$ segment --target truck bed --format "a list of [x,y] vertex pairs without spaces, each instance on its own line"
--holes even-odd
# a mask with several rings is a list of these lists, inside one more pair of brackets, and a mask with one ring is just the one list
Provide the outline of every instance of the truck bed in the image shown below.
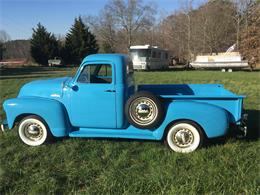
[[245,96],[238,96],[235,94],[227,90],[222,86],[224,85],[216,84],[168,84],[164,85],[160,84],[161,85],[139,85],[138,87],[138,91],[142,90],[151,92],[162,97],[167,98],[196,98],[236,98],[240,97],[242,98]]
[[223,87],[223,85],[217,84],[171,84],[163,85],[138,85],[138,91],[144,90],[145,91],[149,91],[169,101],[178,101],[189,100],[211,104],[218,106],[226,110],[230,115],[230,122],[238,124],[240,123],[241,115],[241,110],[244,96],[239,96],[231,92]]

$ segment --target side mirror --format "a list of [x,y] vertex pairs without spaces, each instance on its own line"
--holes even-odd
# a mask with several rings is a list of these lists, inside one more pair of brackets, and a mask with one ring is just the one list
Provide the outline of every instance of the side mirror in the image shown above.
[[67,85],[67,87],[71,88],[73,91],[78,91],[79,88],[78,87],[75,83],[71,82],[70,81]]
[[71,88],[73,91],[78,91],[78,89],[79,89],[77,85],[72,85]]

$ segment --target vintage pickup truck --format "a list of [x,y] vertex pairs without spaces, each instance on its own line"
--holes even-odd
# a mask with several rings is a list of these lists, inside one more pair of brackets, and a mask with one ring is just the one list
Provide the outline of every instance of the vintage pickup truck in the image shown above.
[[1,125],[2,129],[12,128],[18,123],[18,135],[24,143],[31,146],[38,146],[44,143],[51,137],[100,137],[160,140],[165,140],[173,151],[185,153],[192,152],[201,146],[204,140],[227,135],[231,125],[236,126],[238,130],[246,131],[242,109],[244,96],[235,95],[218,84],[193,84],[159,85],[134,85],[133,70],[133,65],[127,56],[119,54],[96,54],[85,57],[74,78],[68,77],[33,81],[24,85],[21,89],[17,98],[6,100],[3,105],[7,118],[6,122]]

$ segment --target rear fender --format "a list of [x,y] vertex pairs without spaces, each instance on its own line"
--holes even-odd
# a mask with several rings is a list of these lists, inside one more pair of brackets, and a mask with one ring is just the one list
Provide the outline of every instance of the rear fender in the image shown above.
[[213,105],[205,103],[189,101],[185,101],[181,100],[182,101],[174,101],[169,104],[168,107],[166,115],[165,121],[170,121],[189,120],[193,121],[199,125],[203,128],[204,132],[208,138],[218,137],[226,135],[229,127],[229,117],[228,112],[224,109],[220,107]]
[[6,113],[8,126],[10,129],[13,128],[15,123],[17,119],[21,119],[21,117],[31,115],[31,114],[39,116],[47,123],[52,134],[56,137],[60,137],[68,135],[70,128],[71,128],[68,117],[67,112],[63,104],[55,100],[45,98],[35,97],[23,97],[19,98],[9,99],[4,102],[3,106]]

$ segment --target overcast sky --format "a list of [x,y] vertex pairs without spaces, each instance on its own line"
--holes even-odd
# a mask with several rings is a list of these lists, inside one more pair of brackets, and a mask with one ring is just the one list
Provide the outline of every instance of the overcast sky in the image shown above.
[[[32,32],[32,28],[34,28],[39,22],[45,26],[48,31],[58,34],[65,35],[73,23],[75,17],[87,15],[97,15],[104,6],[109,0],[0,0],[0,30],[4,30],[10,35],[11,39],[30,39]],[[144,3],[154,3],[158,9],[158,15],[163,15],[165,16],[180,8],[181,4],[187,0],[143,0]],[[194,5],[196,6],[205,0],[194,0]]]

